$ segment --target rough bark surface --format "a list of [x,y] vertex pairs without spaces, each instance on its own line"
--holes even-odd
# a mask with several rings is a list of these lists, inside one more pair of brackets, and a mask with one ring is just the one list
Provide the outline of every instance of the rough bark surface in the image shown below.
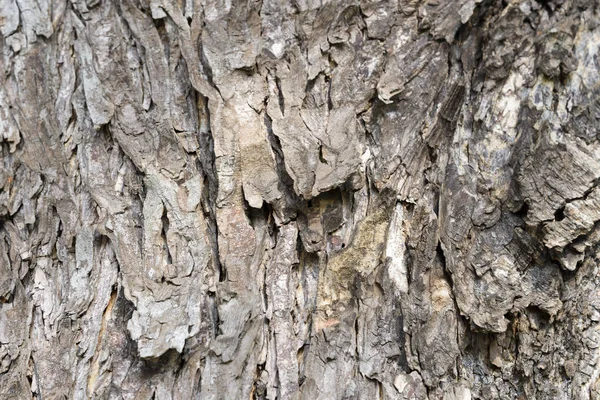
[[600,399],[600,311],[600,12],[594,0],[293,0],[0,0],[0,399],[8,399],[482,399]]

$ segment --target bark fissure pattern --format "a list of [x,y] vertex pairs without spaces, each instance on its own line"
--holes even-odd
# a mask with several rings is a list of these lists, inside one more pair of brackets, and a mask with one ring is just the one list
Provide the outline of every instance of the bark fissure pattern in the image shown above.
[[600,399],[600,296],[600,143],[598,133],[600,110],[600,12],[596,1],[581,0],[297,0],[227,1],[215,0],[0,0],[0,399],[8,399],[500,399]]

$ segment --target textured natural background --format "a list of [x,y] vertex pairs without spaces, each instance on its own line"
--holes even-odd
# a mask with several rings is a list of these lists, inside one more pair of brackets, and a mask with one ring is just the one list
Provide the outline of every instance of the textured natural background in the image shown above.
[[360,0],[0,0],[0,399],[281,399],[600,399],[600,311],[600,16],[596,1],[582,0]]

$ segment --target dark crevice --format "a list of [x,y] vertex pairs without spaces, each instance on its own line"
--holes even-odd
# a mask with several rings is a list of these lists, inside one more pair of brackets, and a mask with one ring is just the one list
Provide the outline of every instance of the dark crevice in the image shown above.
[[264,203],[261,210],[262,214],[262,219],[266,222],[268,229],[268,233],[272,238],[275,244],[276,243],[279,235],[279,227],[276,223],[273,217],[273,209],[270,204]]
[[286,169],[284,155],[279,137],[273,132],[272,125],[272,118],[265,112],[264,117],[265,126],[267,131],[267,138],[274,155],[275,156],[276,170],[280,184],[281,182],[280,189],[284,193],[285,199],[285,206],[292,209],[289,211],[297,210],[302,202],[298,195],[294,192],[294,182]]
[[457,30],[454,37],[456,42],[461,43],[465,41],[470,35],[473,30],[480,27],[484,24],[486,19],[486,15],[493,11],[493,4],[495,0],[483,0],[475,5],[471,16],[467,22],[462,24]]
[[202,196],[202,202],[203,210],[207,223],[207,234],[211,245],[213,266],[219,277],[219,282],[225,281],[226,277],[226,271],[220,260],[218,238],[219,234],[216,218],[216,205],[218,193],[218,180],[216,170],[216,160],[214,150],[214,139],[210,127],[210,114],[208,108],[208,100],[198,92],[198,102],[199,124],[200,128],[198,132],[199,149],[198,168],[203,174],[205,184]]
[[137,357],[138,353],[138,349],[137,342],[132,339],[126,327],[128,322],[131,318],[136,308],[134,304],[126,298],[124,288],[120,286],[113,310],[112,319],[109,326],[117,328],[126,340],[125,346],[121,347],[119,356],[124,359]]
[[529,211],[529,205],[525,202],[523,202],[521,206],[514,214],[524,220],[526,219],[528,211]]
[[277,92],[278,98],[278,103],[282,116],[286,115],[285,114],[285,101],[282,89],[281,88],[281,83],[280,79],[276,75],[275,80],[275,81],[278,93]]
[[327,160],[324,158],[323,151],[323,144],[319,144],[319,161],[323,164],[328,164]]
[[327,90],[327,103],[328,111],[330,111],[334,108],[331,96],[332,88],[331,89],[332,82],[331,78],[327,77],[326,76]]
[[167,236],[169,229],[169,220],[167,215],[167,211],[166,206],[165,208],[163,204],[163,213],[161,217],[162,224],[161,235],[165,249],[167,257],[167,263],[168,265],[172,264],[172,257],[168,244]]
[[410,370],[406,353],[406,340],[407,334],[404,329],[404,316],[400,310],[397,316],[397,328],[396,332],[398,333],[397,339],[397,343],[398,347],[401,351],[398,355],[392,358],[391,360],[395,361],[397,364],[403,371],[408,373]]
[[[442,266],[445,272],[447,268],[446,259],[446,258],[443,250],[441,241],[438,241],[438,243],[436,249],[436,255]],[[448,282],[451,283],[451,282],[452,281]]]
[[552,0],[534,0],[538,3],[541,4],[548,13],[548,17],[552,17],[554,12],[557,7]]
[[561,207],[555,211],[554,216],[554,217],[556,221],[560,221],[564,220],[565,216],[565,206],[563,206]]
[[257,209],[251,207],[249,203],[246,198],[243,186],[242,184],[241,188],[242,194],[241,198],[242,202],[242,207],[247,221],[251,228],[255,230],[256,228],[254,222],[257,212],[256,214]]
[[201,72],[206,78],[210,85],[216,89],[219,94],[221,93],[218,88],[214,83],[212,70],[204,52],[203,46],[200,44],[198,51],[200,62],[199,64],[201,68]]
[[208,296],[210,305],[211,318],[213,331],[213,337],[217,337],[222,334],[220,326],[220,318],[218,310],[218,301],[214,292],[208,292]]
[[360,300],[357,300],[357,311],[356,309],[357,316],[354,321],[354,325],[355,343],[355,356],[356,360],[360,360],[359,349],[358,339],[359,333],[359,329],[358,316],[360,312]]
[[441,198],[439,191],[440,190],[435,190],[434,192],[433,211],[438,219],[439,217],[439,213]]

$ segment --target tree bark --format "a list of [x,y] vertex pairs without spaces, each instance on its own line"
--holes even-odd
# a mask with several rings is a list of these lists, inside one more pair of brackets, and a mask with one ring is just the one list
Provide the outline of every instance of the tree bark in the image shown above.
[[600,135],[600,13],[595,0],[294,0],[0,0],[0,158],[0,398],[5,399],[506,399],[600,399],[600,274]]

